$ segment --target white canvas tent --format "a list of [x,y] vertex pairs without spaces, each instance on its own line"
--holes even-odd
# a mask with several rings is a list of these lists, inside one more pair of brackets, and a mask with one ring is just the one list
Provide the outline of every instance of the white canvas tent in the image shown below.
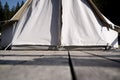
[[117,30],[118,27],[111,22],[104,16],[103,16],[95,6],[91,0],[27,0],[25,4],[23,6],[16,14],[12,19],[5,24],[4,30],[2,34],[2,41],[1,43],[2,47],[7,47],[11,46],[11,48],[15,47],[19,47],[17,48],[24,46],[27,48],[28,47],[32,49],[37,49],[39,45],[40,46],[107,46],[118,47],[118,39],[117,41],[118,33],[114,30]]

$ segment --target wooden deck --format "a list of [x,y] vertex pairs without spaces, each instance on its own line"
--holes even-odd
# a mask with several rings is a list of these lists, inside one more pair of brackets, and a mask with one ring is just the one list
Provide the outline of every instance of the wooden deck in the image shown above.
[[112,51],[0,51],[0,80],[120,80],[120,51],[114,51],[110,50]]

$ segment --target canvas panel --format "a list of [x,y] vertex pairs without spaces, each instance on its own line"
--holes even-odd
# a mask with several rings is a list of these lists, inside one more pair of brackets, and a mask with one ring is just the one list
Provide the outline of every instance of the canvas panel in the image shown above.
[[[61,1],[59,0],[33,0],[32,2],[26,11],[24,12],[22,17],[18,23],[17,28],[15,34],[13,38],[12,45],[57,45],[55,46],[59,45],[60,42],[61,44],[61,46],[94,46],[107,45],[109,42],[109,45],[118,46],[117,41],[118,43],[117,39],[118,33],[112,30],[108,30],[106,27],[102,26],[102,24],[99,19],[93,12],[86,0],[62,0],[62,3],[60,4]],[[115,25],[111,22],[101,14],[109,24],[113,25]],[[62,4],[62,11],[61,11],[60,7]],[[61,18],[62,16],[62,20]],[[61,24],[62,22],[62,26]]]
[[[63,10],[62,13],[63,11],[62,19],[63,23],[62,28],[61,40],[62,46],[90,46],[88,45],[92,46],[105,45],[110,42],[110,43],[114,40],[110,40],[112,39],[110,38],[115,39],[116,36],[117,38],[117,32],[110,30],[112,31],[108,31],[105,26],[105,28],[103,27],[101,22],[99,20],[95,15],[91,9],[89,5],[86,0],[63,0],[62,3]],[[114,37],[107,37],[108,35],[110,34],[114,35]],[[106,35],[105,34],[105,33],[109,33]],[[108,38],[106,40],[106,37]],[[108,41],[109,40],[111,41]]]
[[[104,33],[105,39],[109,45],[111,45],[115,48],[119,48],[118,41],[118,32],[115,31],[111,29],[107,29],[106,27],[103,27],[102,31],[103,35]],[[114,30],[114,24],[103,15],[102,15],[107,22],[107,23],[111,25],[111,28],[112,26]]]
[[25,12],[24,12],[22,17],[17,26],[17,29],[15,35],[13,39],[12,45],[58,45],[59,41],[58,38],[59,40],[58,36],[59,32],[58,24],[59,4],[59,0],[33,0],[32,3]]

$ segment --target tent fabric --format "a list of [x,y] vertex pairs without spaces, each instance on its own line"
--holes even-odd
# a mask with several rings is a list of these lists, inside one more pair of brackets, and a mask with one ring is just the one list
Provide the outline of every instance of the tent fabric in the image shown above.
[[58,37],[59,32],[58,27],[58,18],[59,8],[58,4],[59,6],[59,1],[57,0],[33,0],[31,5],[28,8],[23,14],[22,18],[19,22],[17,26],[17,29],[14,37],[13,40],[12,44],[15,45],[58,45],[59,43],[58,41],[59,37],[58,39],[59,35]]
[[[114,47],[118,47],[118,42],[117,40],[118,34],[116,31],[107,28],[108,26],[102,24],[104,24],[101,20],[99,16],[94,13],[90,5],[87,0],[28,0],[22,9],[20,9],[18,13],[13,17],[13,21],[14,19],[18,19],[20,18],[14,31],[13,38],[11,44],[12,45],[42,45],[59,46],[57,45],[64,46],[98,46],[109,45]],[[100,13],[98,14],[105,20],[107,24],[114,26],[115,25],[111,22],[104,16]]]
[[[110,36],[108,35],[114,35],[117,39],[117,32],[111,31],[113,30],[108,31],[106,27],[105,29],[102,25],[101,27],[102,24],[94,14],[94,13],[90,7],[86,0],[64,0],[62,4],[63,4],[63,14],[62,21],[63,19],[62,34],[62,45],[64,46],[68,45],[67,46],[73,45],[74,47],[75,45],[79,46],[79,45],[83,46],[87,45],[85,46],[92,45],[104,45],[108,43],[108,39],[110,43],[111,42],[114,40],[110,39]],[[113,24],[109,22],[109,23],[113,25]],[[107,35],[105,34],[108,33]],[[107,40],[106,38],[107,36]]]

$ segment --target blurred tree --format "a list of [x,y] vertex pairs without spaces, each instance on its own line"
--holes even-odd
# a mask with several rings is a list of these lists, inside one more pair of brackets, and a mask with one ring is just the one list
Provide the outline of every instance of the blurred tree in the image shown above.
[[[22,3],[17,2],[17,4],[18,5],[14,6],[10,9],[8,3],[6,2],[4,6],[4,8],[1,1],[1,0],[0,1],[0,21],[3,21],[8,20],[14,16],[16,12],[17,12],[24,3],[24,1],[20,2]],[[1,30],[1,26],[3,23],[4,22],[0,22],[0,32]]]
[[1,1],[1,0],[0,1],[0,21],[4,20],[3,19],[3,7]]
[[[1,1],[1,0],[0,1],[0,21],[4,20],[3,19],[3,7]],[[1,23],[0,25],[0,33],[1,31]]]
[[21,7],[19,2],[17,2],[16,8],[15,12],[17,12],[20,8]]
[[22,7],[24,3],[24,1],[22,1],[20,7]]
[[16,12],[15,13],[16,7],[14,6],[12,6],[10,13],[10,18],[14,17],[13,16]]
[[17,2],[17,5],[12,7],[12,9],[10,11],[10,17],[12,18],[15,14],[22,6],[24,3],[24,1],[20,2],[22,3]]
[[4,6],[4,11],[3,9],[4,15],[4,20],[9,20],[10,18],[10,11],[8,3],[6,2]]

